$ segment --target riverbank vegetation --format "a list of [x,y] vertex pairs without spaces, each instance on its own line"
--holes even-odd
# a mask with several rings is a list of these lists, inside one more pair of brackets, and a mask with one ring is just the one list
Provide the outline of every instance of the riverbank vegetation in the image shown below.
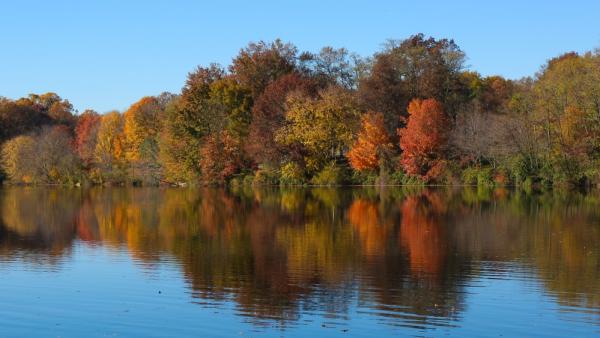
[[325,47],[316,53],[300,52],[296,46],[280,41],[251,43],[240,51],[227,68],[214,64],[192,70],[180,93],[143,97],[124,112],[114,111],[102,114],[89,109],[79,114],[68,101],[53,93],[30,96],[14,100],[0,97],[1,178],[11,184],[100,184],[104,185],[215,184],[249,185],[288,184],[442,184],[517,185],[525,187],[598,185],[600,178],[600,52],[567,53],[551,59],[532,77],[516,80],[495,76],[482,76],[466,67],[466,55],[453,40],[429,38],[419,34],[403,40],[386,42],[381,50],[369,57],[361,57],[342,48]]

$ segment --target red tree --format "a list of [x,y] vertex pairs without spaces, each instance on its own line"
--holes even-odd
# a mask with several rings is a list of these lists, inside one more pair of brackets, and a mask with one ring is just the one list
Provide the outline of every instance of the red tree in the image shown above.
[[409,117],[406,127],[397,131],[400,138],[400,146],[402,150],[401,160],[401,164],[407,174],[419,176],[427,180],[435,179],[440,174],[443,163],[443,152],[447,144],[449,127],[447,118],[440,103],[434,99],[415,99],[410,102],[408,109]]
[[78,154],[86,166],[89,166],[92,162],[94,158],[94,151],[95,151],[97,135],[100,124],[101,116],[94,111],[90,110],[87,110],[79,116],[75,130],[75,146]]

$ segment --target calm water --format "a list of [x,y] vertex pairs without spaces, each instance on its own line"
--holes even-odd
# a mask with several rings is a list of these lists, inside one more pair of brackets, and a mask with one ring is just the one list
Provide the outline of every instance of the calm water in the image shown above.
[[600,335],[600,194],[552,193],[534,195],[498,190],[306,189],[285,190],[153,189],[74,189],[0,188],[0,337],[211,336],[255,337],[388,336],[592,337]]

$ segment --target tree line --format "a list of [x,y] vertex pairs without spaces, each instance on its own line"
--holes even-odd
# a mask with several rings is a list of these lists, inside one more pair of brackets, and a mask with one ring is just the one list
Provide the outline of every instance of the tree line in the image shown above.
[[600,52],[567,53],[551,59],[532,77],[512,80],[497,76],[483,76],[465,67],[466,55],[453,40],[433,38],[418,34],[403,40],[390,40],[371,57],[362,57],[342,48],[323,47],[318,53],[300,52],[295,45],[280,41],[251,43],[240,50],[227,68],[214,63],[190,72],[180,93],[144,97],[123,112],[114,111],[102,114],[89,109],[79,114],[68,101],[53,93],[34,95],[15,100],[0,97],[1,176],[9,183],[44,184],[132,184],[143,185],[176,184],[296,185],[375,184],[459,184],[541,186],[600,184]]

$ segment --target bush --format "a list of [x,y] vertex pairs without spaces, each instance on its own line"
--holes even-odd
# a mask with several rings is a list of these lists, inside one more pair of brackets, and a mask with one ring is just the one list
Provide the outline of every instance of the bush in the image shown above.
[[305,183],[305,174],[303,169],[296,163],[292,162],[288,162],[281,167],[280,172],[280,181],[279,179],[281,185],[301,185]]
[[279,182],[279,174],[276,170],[269,166],[261,166],[256,172],[254,176],[252,184],[255,185],[277,185]]
[[248,174],[244,176],[242,184],[244,185],[242,186],[251,186],[253,183],[255,178],[253,174]]
[[462,173],[462,179],[464,184],[469,185],[475,185],[479,187],[490,187],[496,185],[494,170],[490,167],[469,167],[464,169]]
[[401,170],[398,170],[394,172],[389,176],[389,184],[392,185],[424,185],[425,181],[422,179],[418,177],[408,175]]
[[529,184],[531,184],[539,178],[540,173],[542,165],[540,159],[534,156],[518,155],[510,160],[508,168],[512,174],[512,176],[516,185],[520,185],[524,183],[529,178]]
[[350,176],[350,184],[361,185],[375,185],[377,182],[377,175],[372,171],[361,171],[353,170],[351,175]]
[[347,168],[339,166],[334,163],[331,163],[324,168],[312,178],[311,183],[315,185],[326,185],[324,186],[340,185],[346,183],[350,181],[348,173]]
[[473,167],[468,167],[463,170],[462,174],[462,178],[463,184],[468,185],[476,185],[478,180],[478,172],[477,168]]

